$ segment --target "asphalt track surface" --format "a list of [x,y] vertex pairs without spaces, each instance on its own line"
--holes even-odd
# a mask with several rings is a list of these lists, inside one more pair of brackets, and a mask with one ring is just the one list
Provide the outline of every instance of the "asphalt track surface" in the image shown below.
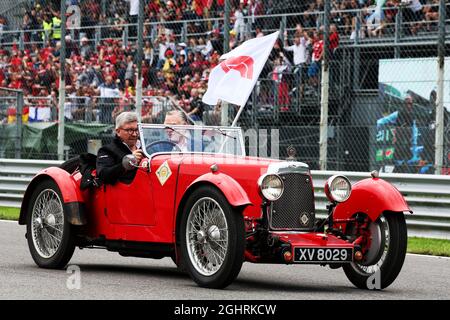
[[335,270],[318,266],[244,264],[238,277],[230,286],[223,290],[216,290],[200,288],[185,274],[179,271],[168,257],[160,260],[123,257],[117,254],[105,250],[77,249],[68,266],[78,265],[80,272],[80,289],[69,289],[73,275],[65,270],[47,270],[38,268],[34,263],[29,253],[25,237],[25,226],[20,226],[15,222],[0,221],[0,299],[120,299],[183,300],[187,299],[204,300],[233,300],[237,299],[266,300],[284,300],[333,299],[337,300],[410,299],[450,299],[450,259],[408,254],[402,270],[396,281],[388,288],[381,291],[359,290],[349,282],[341,269]]

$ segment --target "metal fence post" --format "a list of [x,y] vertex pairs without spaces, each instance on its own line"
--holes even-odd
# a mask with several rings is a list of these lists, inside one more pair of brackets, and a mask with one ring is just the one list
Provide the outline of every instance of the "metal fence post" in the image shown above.
[[104,15],[106,15],[106,3],[107,1],[105,0],[101,0],[101,13]]
[[285,15],[283,15],[281,20],[280,23],[280,36],[279,36],[282,43],[284,43],[285,40],[288,40],[284,38],[284,34],[286,29],[287,19]]
[[95,47],[98,47],[99,43],[100,45],[101,37],[101,27],[97,26],[95,29],[95,33],[94,38]]
[[22,51],[24,50],[24,31],[22,30],[20,31],[19,40],[19,50]]
[[217,18],[215,21],[214,19],[213,28],[214,29],[219,29],[220,27],[220,22]]
[[438,65],[437,88],[436,118],[435,137],[435,174],[441,174],[443,164],[444,150],[444,80],[445,51],[445,22],[446,16],[445,0],[440,0],[439,13],[439,26],[438,49]]
[[401,39],[401,31],[402,25],[401,27],[402,17],[402,12],[400,8],[395,18],[395,33],[394,37],[395,45],[394,54],[395,58],[400,58],[400,48],[399,43]]
[[229,50],[229,42],[230,22],[230,11],[231,9],[230,4],[230,0],[225,0],[225,4],[224,21],[224,41],[223,45],[224,51],[223,53],[227,53]]
[[188,31],[187,22],[183,22],[183,25],[181,35],[181,42],[187,43],[187,35]]
[[[278,87],[279,87],[281,81],[279,80],[274,80],[273,83],[273,88],[274,106],[273,105],[274,113],[274,120],[276,125],[279,125],[280,108],[279,103]],[[278,77],[280,76],[279,74]]]
[[127,24],[124,29],[123,34],[123,45],[125,48],[128,47],[129,31],[129,25]]
[[150,38],[153,43],[156,40],[157,36],[157,24],[152,23],[151,26]]
[[139,122],[141,121],[142,113],[142,89],[143,91],[142,85],[143,81],[142,74],[142,68],[143,48],[143,44],[144,10],[144,5],[143,1],[139,1],[138,25],[138,30],[137,53],[137,71],[136,94],[136,109],[137,117]]
[[21,158],[22,140],[22,128],[23,124],[22,120],[23,108],[24,102],[23,91],[18,91],[17,94],[17,99],[16,120],[16,126],[17,124],[16,133],[15,155],[16,160]]
[[50,37],[49,30],[44,30],[44,39],[43,43],[44,47],[45,45],[48,41]]
[[252,104],[251,121],[254,125],[256,130],[258,131],[257,111],[257,107],[258,103],[257,98],[258,100],[258,96],[256,92],[258,90],[260,90],[261,84],[261,82],[257,82],[256,86],[255,87],[252,92]]
[[65,88],[65,71],[66,49],[65,37],[66,33],[66,5],[65,1],[61,1],[61,39],[60,62],[60,72],[59,95],[59,100],[58,107],[59,105],[58,120],[58,142],[57,146],[58,158],[60,160],[64,159],[64,122]]
[[353,75],[353,89],[357,91],[360,87],[360,55],[359,40],[361,28],[361,20],[360,16],[356,16],[356,22],[355,33],[356,31],[354,42],[355,45],[354,50],[354,55],[353,60],[354,58]]
[[327,170],[327,166],[328,126],[328,114],[329,92],[329,54],[328,50],[329,46],[329,19],[331,8],[330,0],[325,0],[324,6],[324,34],[323,57],[322,62],[321,97],[321,104],[320,127],[320,138],[319,142],[320,148],[319,165],[321,170]]

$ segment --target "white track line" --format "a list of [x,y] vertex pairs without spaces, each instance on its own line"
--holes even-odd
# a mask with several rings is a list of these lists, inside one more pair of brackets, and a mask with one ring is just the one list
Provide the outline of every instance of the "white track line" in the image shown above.
[[0,218],[0,222],[11,223],[19,224],[18,223],[18,221],[16,220],[1,220]]
[[420,254],[408,253],[407,254],[407,255],[419,257],[432,258],[441,259],[445,259],[450,260],[450,257],[440,256],[436,256]]

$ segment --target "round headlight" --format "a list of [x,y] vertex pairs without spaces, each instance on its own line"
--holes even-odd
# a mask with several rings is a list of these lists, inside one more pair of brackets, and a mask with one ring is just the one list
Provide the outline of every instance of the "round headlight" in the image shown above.
[[268,175],[261,176],[258,181],[259,188],[261,193],[264,198],[270,201],[275,201],[279,199],[283,193],[284,188],[284,184],[282,179],[278,175],[274,174],[266,174]]
[[325,184],[325,192],[328,199],[333,202],[342,202],[346,201],[350,197],[351,191],[351,184],[349,180],[344,176],[335,175],[329,178]]

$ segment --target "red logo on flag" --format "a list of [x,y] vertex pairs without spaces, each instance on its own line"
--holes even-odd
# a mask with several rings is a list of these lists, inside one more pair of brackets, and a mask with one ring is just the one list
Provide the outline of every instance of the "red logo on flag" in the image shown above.
[[253,76],[253,67],[254,61],[252,57],[248,56],[239,56],[237,57],[233,57],[226,60],[221,63],[220,65],[225,72],[227,73],[231,70],[233,69],[239,72],[241,76],[241,77],[246,78],[251,80]]

